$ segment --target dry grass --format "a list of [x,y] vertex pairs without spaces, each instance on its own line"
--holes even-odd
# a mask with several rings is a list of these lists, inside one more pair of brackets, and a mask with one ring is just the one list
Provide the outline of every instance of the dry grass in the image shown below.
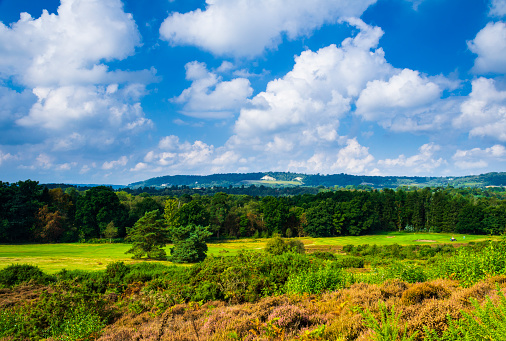
[[[230,305],[223,302],[209,302],[203,305],[194,304],[181,304],[174,306],[160,314],[155,311],[138,314],[127,313],[113,324],[108,326],[99,340],[104,341],[120,340],[171,341],[194,340],[363,340],[369,340],[373,332],[365,326],[360,310],[366,309],[379,316],[381,302],[400,311],[400,324],[405,327],[408,336],[418,331],[417,340],[422,340],[425,326],[440,332],[447,328],[447,316],[458,319],[463,311],[469,311],[472,307],[469,302],[470,296],[481,302],[488,296],[495,300],[496,284],[506,288],[506,277],[497,277],[479,283],[469,288],[460,288],[454,280],[438,280],[425,283],[409,284],[397,280],[389,281],[380,285],[356,284],[349,288],[317,296],[281,296],[265,298],[256,303]],[[326,325],[323,334],[319,335],[312,331],[316,330],[322,325]]]

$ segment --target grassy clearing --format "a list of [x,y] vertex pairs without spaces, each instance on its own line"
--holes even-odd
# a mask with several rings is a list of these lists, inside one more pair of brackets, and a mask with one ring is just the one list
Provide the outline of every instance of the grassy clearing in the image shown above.
[[[36,244],[14,245],[0,245],[0,269],[12,264],[26,263],[39,266],[45,272],[54,273],[62,269],[100,270],[104,269],[108,263],[118,261],[129,263],[144,262],[140,260],[133,260],[125,253],[131,245],[125,244],[76,244]],[[401,245],[426,244],[432,245],[449,243],[452,236],[456,238],[458,243],[476,242],[486,240],[501,240],[500,236],[468,235],[464,236],[457,234],[416,233],[394,232],[384,233],[384,234],[360,236],[351,236],[327,238],[300,238],[307,248],[327,246],[341,246],[349,244],[355,245],[366,244],[388,245],[396,243]],[[262,250],[269,239],[239,239],[208,243],[209,250],[207,254],[220,255],[235,255],[241,250]]]

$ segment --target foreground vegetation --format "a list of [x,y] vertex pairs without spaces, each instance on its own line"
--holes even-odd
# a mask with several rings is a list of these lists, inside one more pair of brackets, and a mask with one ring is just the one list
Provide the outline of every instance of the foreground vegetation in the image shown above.
[[424,245],[345,245],[346,254],[334,254],[322,251],[305,254],[301,244],[280,239],[270,241],[265,251],[242,251],[233,256],[209,256],[203,262],[183,267],[144,262],[133,264],[119,262],[109,263],[104,271],[63,270],[50,275],[30,265],[12,265],[0,270],[0,337],[6,340],[284,340],[502,340],[506,319],[506,245],[504,241],[475,243],[459,248],[450,245],[435,247]]

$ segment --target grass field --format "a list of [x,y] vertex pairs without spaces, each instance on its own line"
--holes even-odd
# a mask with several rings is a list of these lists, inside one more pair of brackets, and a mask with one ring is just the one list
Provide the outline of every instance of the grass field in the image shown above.
[[[35,244],[13,245],[0,245],[0,269],[12,264],[26,263],[36,265],[48,273],[53,273],[63,269],[103,270],[109,262],[122,261],[126,263],[143,262],[143,260],[133,260],[125,253],[131,246],[127,244],[76,244]],[[397,243],[401,245],[426,244],[431,245],[449,243],[452,236],[457,238],[457,244],[487,240],[501,240],[499,236],[468,235],[448,234],[420,233],[391,232],[377,235],[335,237],[331,238],[311,238],[307,237],[301,238],[307,249],[315,248],[322,249],[335,246],[369,244],[385,245]],[[222,241],[214,243],[208,243],[209,250],[208,254],[219,255],[232,255],[242,250],[262,250],[269,239],[240,239],[235,240]]]

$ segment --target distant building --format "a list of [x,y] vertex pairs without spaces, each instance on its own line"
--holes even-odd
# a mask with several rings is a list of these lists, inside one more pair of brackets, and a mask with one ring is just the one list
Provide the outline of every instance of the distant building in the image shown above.
[[270,176],[267,175],[263,177],[262,176],[261,180],[266,181],[276,181],[276,179]]

